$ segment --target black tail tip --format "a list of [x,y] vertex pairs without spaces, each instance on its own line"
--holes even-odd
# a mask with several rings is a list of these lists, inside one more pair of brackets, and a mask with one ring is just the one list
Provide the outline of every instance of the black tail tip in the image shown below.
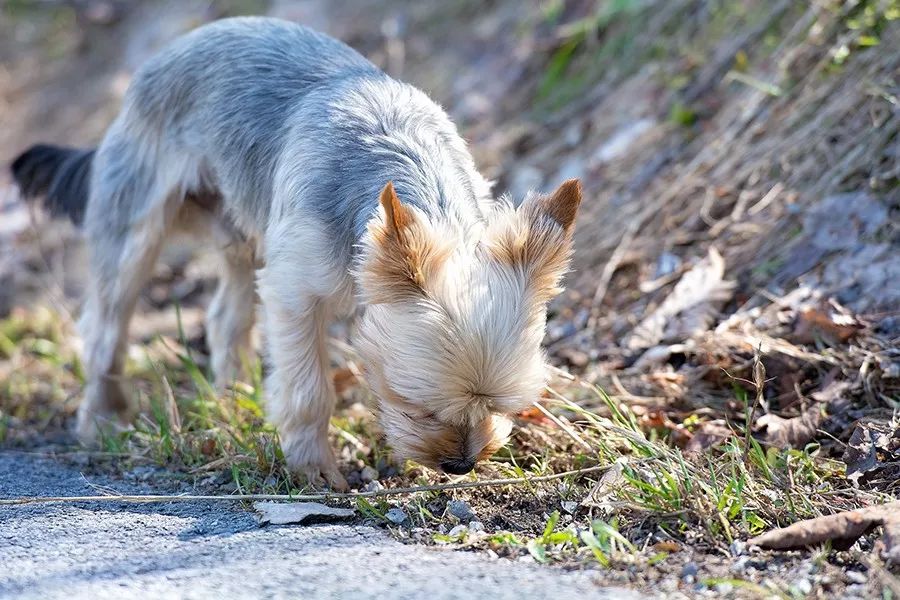
[[31,147],[17,157],[11,164],[12,175],[22,194],[25,198],[32,199],[47,193],[57,172],[68,155],[68,149],[43,144],[39,144]]
[[78,225],[81,221],[88,199],[89,178],[94,151],[40,144],[31,147],[16,158],[11,165],[12,174],[24,199],[33,200],[44,195],[44,204],[55,216],[65,215]]

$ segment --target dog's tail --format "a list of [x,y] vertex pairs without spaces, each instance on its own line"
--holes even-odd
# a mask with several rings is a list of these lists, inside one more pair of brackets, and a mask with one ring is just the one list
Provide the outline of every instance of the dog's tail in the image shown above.
[[34,200],[42,196],[44,206],[55,216],[67,216],[77,225],[81,224],[88,201],[90,175],[95,149],[81,149],[43,145],[34,145],[14,160],[11,167],[13,176],[24,198]]

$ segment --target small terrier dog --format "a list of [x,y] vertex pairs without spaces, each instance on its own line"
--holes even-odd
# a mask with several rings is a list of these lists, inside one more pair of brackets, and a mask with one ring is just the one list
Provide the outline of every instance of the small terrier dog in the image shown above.
[[521,410],[539,396],[546,378],[541,344],[546,322],[546,308],[570,262],[573,225],[582,194],[578,181],[570,180],[549,196],[531,194],[517,208],[506,198],[495,200],[448,115],[421,91],[392,79],[344,43],[296,24],[270,18],[233,18],[203,26],[175,41],[136,72],[119,113],[96,150],[34,146],[15,160],[11,169],[25,198],[44,197],[44,205],[82,225],[89,246],[90,278],[79,329],[83,337],[87,380],[76,429],[84,442],[95,440],[101,427],[127,423],[132,411],[120,381],[129,320],[140,291],[168,234],[179,229],[206,236],[221,251],[220,281],[208,311],[208,339],[216,384],[222,388],[238,376],[251,349],[251,332],[258,292],[270,372],[266,381],[268,414],[278,429],[289,468],[315,484],[347,489],[326,436],[335,396],[327,369],[326,330],[330,319],[349,316],[360,306],[356,344],[365,364],[386,439],[398,455],[452,474],[465,474],[504,444],[511,428],[504,415]]

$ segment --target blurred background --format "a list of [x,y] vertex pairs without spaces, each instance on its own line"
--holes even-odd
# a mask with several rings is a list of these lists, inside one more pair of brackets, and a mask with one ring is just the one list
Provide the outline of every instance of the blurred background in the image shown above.
[[[2,0],[0,12],[0,165],[34,142],[94,146],[116,113],[132,72],[167,41],[206,22],[231,15],[268,14],[303,23],[345,40],[392,75],[421,87],[446,108],[458,124],[484,174],[496,182],[495,191],[520,199],[528,189],[549,190],[568,177],[582,178],[586,196],[577,227],[575,263],[564,294],[552,306],[547,342],[550,360],[628,402],[648,426],[672,431],[681,446],[704,436],[728,436],[722,420],[746,410],[732,388],[750,379],[754,354],[760,350],[772,384],[765,391],[765,411],[787,418],[801,416],[814,395],[850,402],[860,414],[887,415],[897,406],[900,386],[900,161],[900,5],[894,0],[546,0],[427,1],[241,0],[202,1]],[[70,321],[82,291],[83,247],[77,231],[20,204],[6,168],[0,175],[0,316],[8,324],[0,352],[0,378],[28,377],[16,346],[27,323],[49,318],[41,307]],[[144,293],[132,335],[137,344],[177,332],[175,305],[180,307],[187,341],[203,353],[201,310],[213,288],[215,273],[203,260],[189,263],[185,249],[173,248]],[[757,430],[775,442],[791,433],[768,422]],[[833,424],[837,437],[849,438],[851,417]],[[62,396],[70,398],[78,388],[64,381]]]

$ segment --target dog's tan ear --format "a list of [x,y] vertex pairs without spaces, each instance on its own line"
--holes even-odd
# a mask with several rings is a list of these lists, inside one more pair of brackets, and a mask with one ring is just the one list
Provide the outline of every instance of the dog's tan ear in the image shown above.
[[582,200],[582,188],[579,179],[569,179],[561,184],[557,190],[551,195],[542,197],[540,201],[541,208],[545,214],[561,225],[566,233],[570,234],[573,229],[577,212]]
[[577,212],[582,199],[581,183],[576,178],[564,182],[553,194],[528,197],[517,210],[501,209],[487,236],[490,251],[495,259],[514,268],[536,301],[535,306],[540,306],[561,291],[558,284],[569,267],[572,250],[572,235]]
[[412,215],[408,208],[401,203],[394,188],[392,181],[389,181],[382,190],[380,197],[380,202],[385,214],[386,220],[385,224],[389,234],[402,238],[404,230],[411,224],[413,220]]
[[372,304],[396,302],[424,296],[428,281],[433,277],[449,253],[448,241],[439,239],[426,219],[400,200],[392,183],[388,182],[382,190],[380,196],[380,204],[383,210],[383,218],[376,217],[370,220],[368,234],[364,240],[364,249],[357,275],[366,302]]

